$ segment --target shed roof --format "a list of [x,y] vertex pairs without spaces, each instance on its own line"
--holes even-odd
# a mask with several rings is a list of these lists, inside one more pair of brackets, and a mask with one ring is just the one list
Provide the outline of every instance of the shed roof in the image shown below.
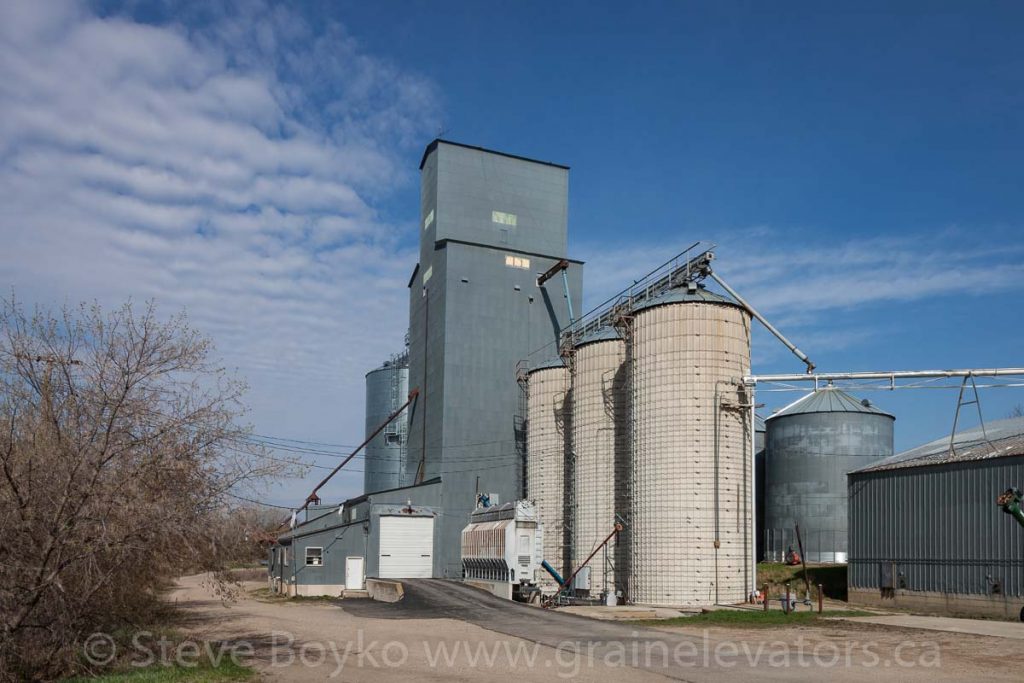
[[[949,451],[950,439],[948,435],[925,444],[894,455],[855,472],[867,472],[900,469],[958,462],[986,460],[994,458],[1024,455],[1024,416],[987,423],[984,432],[980,426],[957,433],[954,440],[954,452]],[[988,441],[984,440],[987,433]]]
[[785,416],[815,413],[834,413],[838,412],[876,414],[894,418],[894,416],[881,410],[866,400],[862,401],[831,385],[816,390],[766,418],[770,420]]

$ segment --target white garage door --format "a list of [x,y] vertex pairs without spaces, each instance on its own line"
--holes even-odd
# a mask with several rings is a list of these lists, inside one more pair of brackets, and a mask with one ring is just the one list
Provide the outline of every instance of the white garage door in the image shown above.
[[431,578],[432,573],[433,527],[434,521],[432,517],[411,517],[381,516],[380,521],[380,537],[379,578]]

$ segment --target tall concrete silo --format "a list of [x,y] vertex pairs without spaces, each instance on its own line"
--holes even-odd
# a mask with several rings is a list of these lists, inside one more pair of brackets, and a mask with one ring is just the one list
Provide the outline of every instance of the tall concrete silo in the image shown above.
[[[572,352],[572,464],[573,474],[572,567],[582,564],[611,532],[616,522],[616,514],[628,516],[629,448],[628,438],[625,351],[625,343],[613,328],[607,326],[579,340]],[[625,548],[626,538],[621,537],[603,548],[590,562],[590,595],[627,592],[623,581],[626,567],[620,566],[628,556]]]
[[749,561],[753,540],[750,505],[749,404],[740,379],[750,371],[750,316],[743,308],[716,294],[694,286],[674,289],[639,306],[632,315],[630,347],[633,468],[631,536],[631,598],[639,604],[691,605],[742,601],[747,597],[752,580]]
[[[407,439],[408,416],[407,411],[392,422],[365,447],[364,494],[397,488],[401,485],[402,465],[405,458]],[[408,356],[401,353],[368,373],[366,379],[365,429],[367,437],[408,399],[409,387]]]
[[848,549],[847,528],[848,493],[846,473],[865,467],[893,453],[893,416],[830,385],[806,396],[767,418],[766,451],[765,532],[766,560],[783,561],[789,547],[798,549],[795,528],[799,523],[805,561],[846,563]]
[[[570,391],[569,372],[559,357],[537,364],[528,374],[527,423],[527,497],[534,502],[543,530],[543,558],[561,572],[567,571],[569,559],[568,512],[571,469],[566,468],[570,436],[568,398]],[[543,590],[551,591],[559,587],[545,571],[537,577]]]

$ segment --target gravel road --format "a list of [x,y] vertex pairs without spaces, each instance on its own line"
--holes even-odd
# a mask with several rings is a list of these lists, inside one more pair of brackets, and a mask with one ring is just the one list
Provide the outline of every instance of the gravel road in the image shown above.
[[1019,681],[1024,662],[1019,641],[837,621],[824,626],[761,629],[641,628],[506,602],[462,584],[436,580],[405,581],[406,598],[395,605],[364,600],[332,601],[264,601],[247,594],[235,603],[222,604],[203,584],[202,575],[182,578],[173,597],[184,609],[190,634],[197,640],[222,641],[245,657],[251,646],[253,662],[267,681],[474,681],[513,677],[517,683],[557,680],[608,681],[637,680],[748,681],[752,678],[783,681],[917,681]]

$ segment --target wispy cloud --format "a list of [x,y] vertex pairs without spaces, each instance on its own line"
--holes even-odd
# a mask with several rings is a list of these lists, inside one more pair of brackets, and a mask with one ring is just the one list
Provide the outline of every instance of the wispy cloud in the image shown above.
[[[846,240],[826,245],[804,243],[791,234],[761,227],[754,238],[748,230],[716,234],[716,270],[766,312],[789,316],[796,323],[817,312],[865,306],[885,302],[918,300],[954,292],[963,295],[992,293],[1024,286],[1024,245],[1009,241],[983,247],[968,244],[965,231],[952,229],[926,234],[905,233],[901,236]],[[587,302],[593,305],[621,290],[648,267],[664,262],[673,250],[664,244],[647,243],[642,240],[627,245],[585,244],[581,246],[582,257],[586,262]]]
[[[838,351],[872,343],[886,331],[876,325],[848,324],[839,313],[863,313],[878,305],[922,301],[939,297],[999,294],[1024,290],[1024,246],[1016,240],[993,239],[981,247],[965,229],[948,228],[928,233],[904,233],[900,236],[851,239],[827,244],[808,242],[796,234],[762,227],[708,235],[718,246],[715,267],[727,281],[808,351],[823,349]],[[640,240],[627,245],[581,244],[581,255],[587,262],[585,273],[586,302],[592,306],[615,294],[650,267],[663,263],[673,249]],[[782,359],[787,352],[767,336],[755,336],[754,360],[756,364]]]
[[439,117],[433,84],[362,51],[341,25],[312,26],[286,7],[250,2],[211,9],[204,3],[181,7],[178,17],[201,16],[202,21],[150,26],[120,15],[99,16],[80,3],[14,0],[0,7],[0,242],[0,281],[29,301],[155,299],[168,310],[186,306],[194,323],[215,338],[221,355],[250,379],[256,419],[278,432],[348,439],[362,431],[362,374],[400,346],[405,327],[405,282],[415,251],[402,236],[416,232],[381,218],[380,205],[397,190],[415,192],[415,171],[398,163],[400,153],[423,141]]

